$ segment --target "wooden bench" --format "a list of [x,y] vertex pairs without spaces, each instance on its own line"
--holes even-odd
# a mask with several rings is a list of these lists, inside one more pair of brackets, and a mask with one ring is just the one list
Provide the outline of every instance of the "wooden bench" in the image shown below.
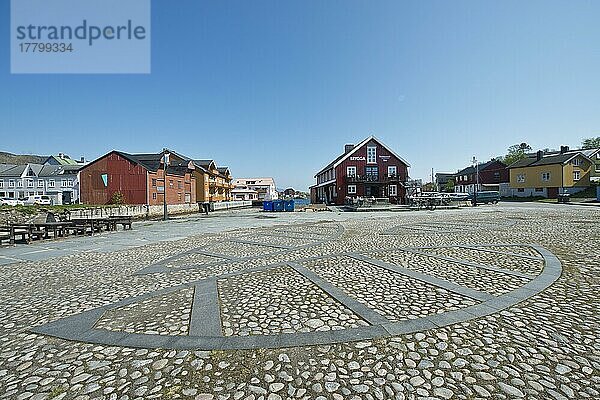
[[110,216],[109,218],[114,224],[114,229],[116,230],[116,225],[121,225],[124,230],[131,230],[132,228],[132,216]]

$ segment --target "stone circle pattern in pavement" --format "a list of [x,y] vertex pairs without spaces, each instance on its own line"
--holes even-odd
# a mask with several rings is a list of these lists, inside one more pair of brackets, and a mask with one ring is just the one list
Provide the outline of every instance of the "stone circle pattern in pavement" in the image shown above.
[[[33,332],[84,342],[145,348],[202,349],[244,349],[339,343],[351,340],[365,340],[445,326],[499,312],[543,290],[560,276],[561,266],[557,258],[541,246],[507,243],[464,245],[414,246],[352,251],[352,244],[346,244],[341,252],[334,242],[345,235],[341,223],[318,223],[230,234],[217,241],[194,247],[154,263],[136,272],[136,276],[172,279],[174,284],[35,327]],[[394,227],[380,232],[382,238],[422,233],[442,235],[457,231],[459,224],[422,224]],[[505,228],[513,223],[495,224],[479,221],[466,226],[467,230]]]

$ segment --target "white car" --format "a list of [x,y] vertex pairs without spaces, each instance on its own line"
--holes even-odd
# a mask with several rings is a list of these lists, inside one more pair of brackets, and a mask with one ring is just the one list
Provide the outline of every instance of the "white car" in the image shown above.
[[0,205],[16,206],[21,204],[17,199],[11,198],[0,198]]
[[24,204],[27,205],[51,205],[52,203],[51,199],[49,196],[45,195],[37,195],[33,196],[30,196],[26,198]]

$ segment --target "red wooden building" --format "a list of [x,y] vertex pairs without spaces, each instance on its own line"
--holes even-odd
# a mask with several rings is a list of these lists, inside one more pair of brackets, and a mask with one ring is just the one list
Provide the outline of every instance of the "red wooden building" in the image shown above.
[[408,178],[408,169],[410,165],[387,146],[374,136],[370,136],[356,145],[345,145],[344,152],[316,174],[316,185],[311,187],[311,203],[324,203],[341,205],[350,199],[359,197],[368,198],[388,198],[391,203],[405,203],[406,193],[404,185]]
[[[80,190],[81,202],[85,204],[110,204],[115,193],[121,193],[125,204],[135,204],[158,205],[163,204],[163,197],[166,191],[167,204],[183,204],[196,202],[196,183],[193,175],[194,165],[190,160],[166,149],[159,153],[141,154],[130,154],[118,151],[112,151],[83,167],[80,171]],[[162,161],[164,153],[170,153],[169,165],[166,172],[166,184],[162,184],[164,171]]]
[[455,175],[455,183],[454,190],[458,193],[471,193],[484,190],[500,191],[502,184],[508,185],[509,179],[509,171],[505,163],[499,160],[493,159],[487,162],[478,164],[478,167],[470,166],[459,171]]

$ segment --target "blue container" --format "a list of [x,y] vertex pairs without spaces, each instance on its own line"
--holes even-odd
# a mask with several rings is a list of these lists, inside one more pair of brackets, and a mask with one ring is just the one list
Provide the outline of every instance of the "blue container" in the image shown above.
[[277,200],[273,201],[273,207],[274,211],[279,211],[277,212],[284,211],[284,204],[283,200]]
[[274,206],[273,201],[264,201],[263,204],[263,210],[266,211],[274,211]]
[[599,201],[600,203],[600,186],[598,186],[597,189],[597,201]]
[[294,200],[284,200],[284,210],[287,212],[293,212],[294,210],[295,204]]

